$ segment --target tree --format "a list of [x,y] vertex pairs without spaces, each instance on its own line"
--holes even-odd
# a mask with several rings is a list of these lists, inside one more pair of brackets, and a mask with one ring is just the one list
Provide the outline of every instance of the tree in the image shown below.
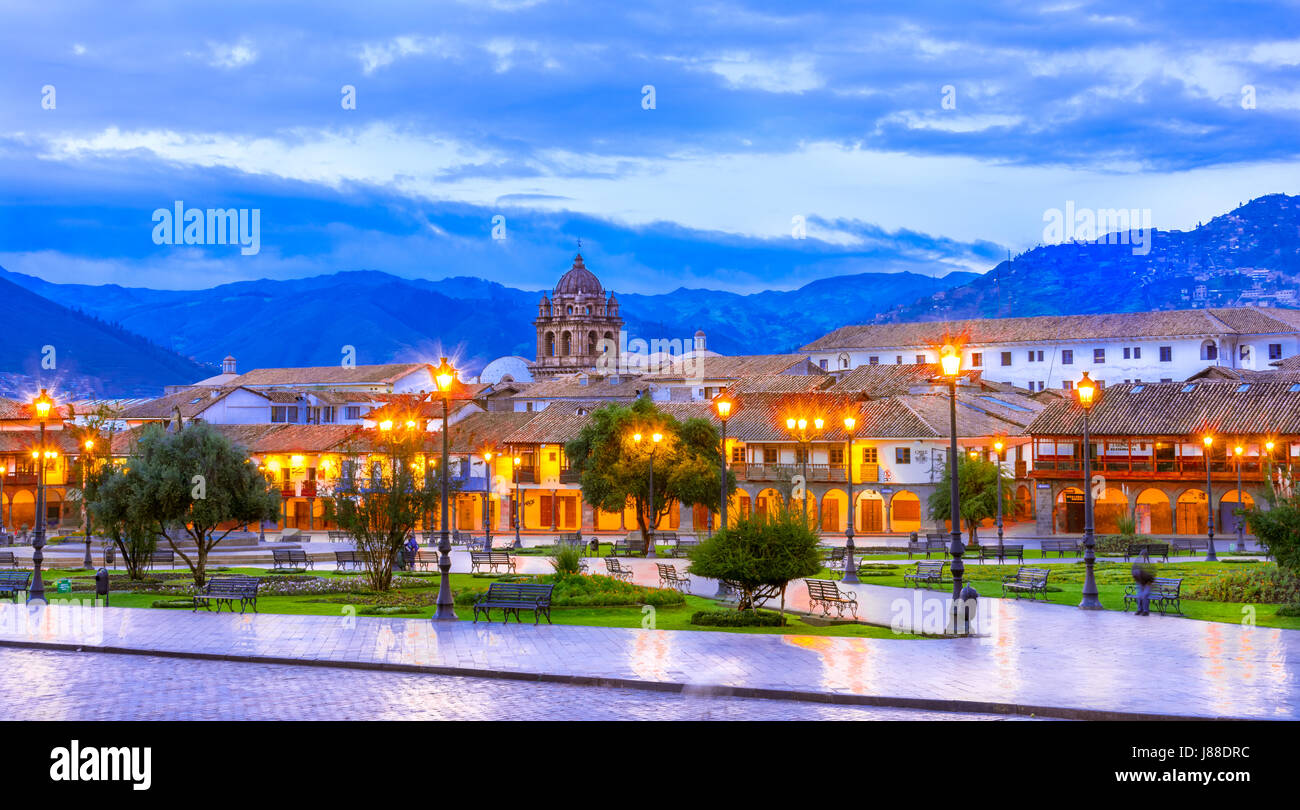
[[[980,521],[997,516],[997,477],[999,473],[999,465],[993,462],[975,458],[963,457],[958,467],[959,483],[959,512],[968,534],[968,544],[975,545],[978,541],[978,528]],[[928,503],[930,518],[941,523],[950,518],[950,467],[945,463],[940,486],[929,496]],[[1013,498],[1012,494],[1014,479],[1003,471],[1002,492],[1004,516],[1013,514]]]
[[[628,405],[610,403],[595,410],[577,438],[566,444],[565,451],[572,469],[578,472],[584,501],[605,512],[622,512],[630,499],[634,504],[638,527],[645,534],[678,504],[699,505],[716,512],[720,507],[720,436],[708,419],[694,418],[682,422],[657,408],[651,400],[643,397]],[[639,447],[631,438],[637,432],[647,437],[658,431],[664,438],[653,454],[654,514],[651,514],[650,472],[651,458],[644,440]],[[734,477],[728,472],[728,493],[735,491]]]
[[818,534],[813,527],[814,519],[801,509],[783,506],[764,515],[743,514],[689,551],[691,573],[720,580],[740,593],[738,610],[756,610],[759,602],[780,595],[783,616],[786,589],[790,581],[816,575],[823,566]]
[[1283,472],[1278,481],[1270,471],[1269,488],[1264,494],[1264,500],[1268,505],[1267,509],[1255,505],[1243,511],[1256,536],[1269,550],[1281,568],[1300,576],[1300,490],[1293,474]]
[[[196,586],[205,585],[207,560],[211,551],[236,527],[255,521],[273,519],[278,515],[280,496],[255,467],[244,450],[205,422],[192,422],[171,433],[156,424],[146,428],[137,445],[136,455],[129,460],[127,478],[134,483],[130,490],[138,500],[132,514],[147,514],[171,547],[189,566]],[[171,533],[184,532],[194,541],[193,557],[177,544]]]
[[[352,535],[361,554],[370,588],[383,592],[391,587],[394,564],[408,538],[422,521],[431,517],[429,525],[439,525],[443,468],[434,464],[424,445],[430,434],[417,426],[406,428],[406,420],[393,419],[394,429],[375,430],[367,437],[369,452],[358,446],[350,448],[339,479],[326,487],[326,516]],[[449,479],[449,493],[452,497],[461,488],[461,481],[454,476]]]
[[129,578],[133,580],[142,579],[145,563],[156,548],[156,529],[153,519],[145,510],[147,499],[138,489],[142,482],[138,475],[132,476],[124,467],[106,463],[91,473],[86,490],[88,508],[101,532],[113,542],[123,562]]

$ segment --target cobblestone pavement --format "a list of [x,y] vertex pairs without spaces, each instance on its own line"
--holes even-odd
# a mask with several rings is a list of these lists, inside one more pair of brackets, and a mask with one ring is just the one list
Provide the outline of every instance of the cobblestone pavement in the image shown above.
[[10,676],[0,682],[0,720],[28,720],[993,720],[1000,716],[944,713],[872,707],[820,705],[806,702],[656,693],[649,691],[394,672],[40,650],[0,649],[0,668]]
[[[435,623],[425,620],[216,613],[52,605],[43,610],[0,602],[0,640],[175,653],[285,663],[302,660],[416,668],[449,674],[510,673],[686,685],[695,688],[726,687],[828,695],[928,701],[912,708],[948,709],[947,701],[1102,712],[1272,719],[1300,719],[1300,632],[1053,606],[981,599],[983,638],[906,640],[744,634],[527,624]],[[947,604],[942,596],[860,585],[862,601],[913,598],[916,612]]]

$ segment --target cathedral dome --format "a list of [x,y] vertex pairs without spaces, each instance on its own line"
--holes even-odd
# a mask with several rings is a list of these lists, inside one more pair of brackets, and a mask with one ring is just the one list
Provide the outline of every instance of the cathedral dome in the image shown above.
[[598,296],[603,296],[603,288],[596,276],[586,268],[581,254],[577,254],[570,270],[565,273],[558,282],[554,290],[555,295],[567,295],[582,294]]

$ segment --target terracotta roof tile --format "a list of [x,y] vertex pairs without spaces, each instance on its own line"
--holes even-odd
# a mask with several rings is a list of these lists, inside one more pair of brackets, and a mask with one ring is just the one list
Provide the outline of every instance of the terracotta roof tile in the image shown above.
[[[1090,415],[1090,427],[1093,435],[1136,436],[1195,436],[1208,429],[1221,434],[1258,435],[1262,433],[1281,435],[1300,435],[1300,383],[1282,380],[1268,382],[1204,381],[1187,383],[1135,383],[1108,386],[1099,393],[1099,398]],[[1027,432],[1038,435],[1078,435],[1082,433],[1082,409],[1072,396],[1049,405],[1030,425]]]

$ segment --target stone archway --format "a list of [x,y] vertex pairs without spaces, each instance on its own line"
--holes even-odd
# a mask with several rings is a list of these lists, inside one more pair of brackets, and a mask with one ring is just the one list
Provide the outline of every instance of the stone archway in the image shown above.
[[1175,503],[1175,513],[1174,530],[1176,534],[1198,535],[1207,533],[1208,503],[1205,491],[1194,488],[1189,488],[1180,493]]
[[819,520],[818,524],[823,532],[838,533],[844,532],[847,526],[848,504],[846,491],[838,489],[830,489],[822,495],[819,513]]
[[922,526],[922,506],[919,496],[908,490],[901,490],[892,496],[890,508],[890,531],[908,533],[915,531],[920,533]]
[[1135,510],[1136,530],[1142,534],[1170,534],[1174,532],[1173,514],[1168,495],[1162,490],[1153,487],[1142,490],[1138,495]]

